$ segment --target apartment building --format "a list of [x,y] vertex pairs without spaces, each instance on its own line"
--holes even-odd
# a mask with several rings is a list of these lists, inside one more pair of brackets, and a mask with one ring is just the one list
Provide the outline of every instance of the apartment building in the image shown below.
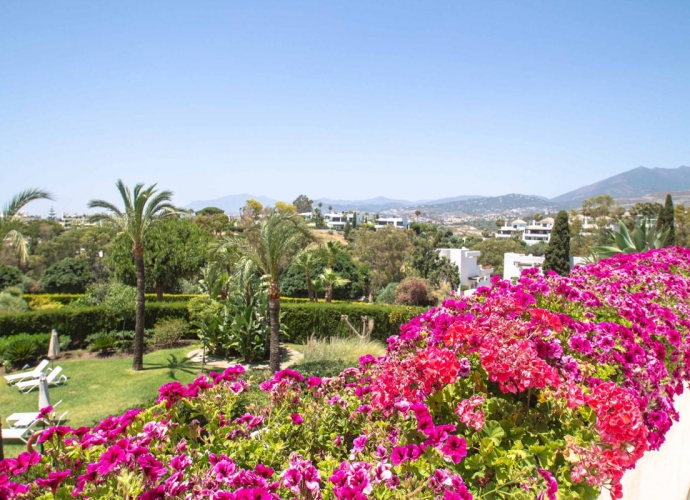
[[480,286],[486,286],[490,285],[490,278],[495,268],[488,266],[486,267],[479,265],[478,260],[481,254],[481,251],[473,251],[466,248],[440,248],[436,250],[440,257],[444,257],[449,259],[451,263],[458,266],[461,286],[467,287],[470,294]]

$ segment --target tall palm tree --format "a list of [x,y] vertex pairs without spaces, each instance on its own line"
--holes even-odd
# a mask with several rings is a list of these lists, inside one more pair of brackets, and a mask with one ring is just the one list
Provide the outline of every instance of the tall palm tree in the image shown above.
[[110,223],[131,239],[136,268],[137,294],[133,370],[143,370],[144,334],[145,304],[145,280],[144,245],[147,234],[152,225],[165,218],[179,214],[179,210],[171,204],[172,191],[157,191],[154,184],[146,188],[140,183],[135,186],[133,192],[123,184],[122,180],[118,180],[116,184],[124,205],[124,212],[113,204],[103,200],[90,200],[88,208],[100,208],[106,211],[92,216],[90,220]]
[[[335,261],[339,254],[343,253],[345,248],[342,243],[335,241],[328,241],[319,248],[319,254],[325,263],[326,267],[330,269],[334,268]],[[331,302],[333,293],[333,282],[327,281],[323,281],[326,286],[325,299],[326,302]]]
[[269,281],[268,295],[269,303],[270,329],[270,367],[273,372],[277,372],[280,367],[279,334],[280,328],[280,292],[278,284],[280,279],[300,251],[315,238],[302,218],[296,214],[282,213],[273,210],[256,225],[248,229],[246,237],[231,236],[223,239],[217,245],[217,250],[231,249],[235,251],[241,256],[242,260],[251,262],[259,273],[267,277]]
[[310,302],[315,302],[315,297],[312,280],[312,276],[315,271],[316,267],[320,260],[320,256],[314,248],[308,247],[299,253],[294,260],[294,265],[299,269],[305,273],[308,297]]
[[28,261],[29,254],[28,241],[21,232],[22,221],[18,214],[23,207],[32,201],[43,199],[53,200],[52,195],[47,191],[35,188],[31,188],[23,191],[14,196],[9,202],[3,206],[0,221],[0,246],[8,245],[14,248],[19,258],[20,264],[24,264]]

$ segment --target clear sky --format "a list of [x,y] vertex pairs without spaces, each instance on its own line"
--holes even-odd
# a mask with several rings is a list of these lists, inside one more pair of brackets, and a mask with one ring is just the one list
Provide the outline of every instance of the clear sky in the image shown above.
[[[113,183],[121,176],[126,183],[155,182],[174,191],[177,204],[245,192],[290,201],[303,192],[312,197],[357,199],[379,196],[412,199],[430,199],[465,194],[497,195],[513,192],[553,196],[640,165],[670,168],[690,163],[690,1],[652,1],[312,1],[43,1],[0,1],[0,202],[25,187],[38,186],[55,192],[57,211],[83,211],[89,198],[118,199]],[[30,212],[47,212],[50,203],[35,203]]]

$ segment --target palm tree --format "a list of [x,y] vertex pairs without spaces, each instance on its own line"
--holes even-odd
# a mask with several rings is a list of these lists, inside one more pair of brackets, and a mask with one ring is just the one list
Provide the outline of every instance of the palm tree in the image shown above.
[[116,206],[104,200],[90,200],[88,208],[102,208],[105,212],[92,215],[91,220],[96,222],[103,221],[111,224],[129,237],[133,244],[132,249],[136,267],[137,294],[133,370],[143,370],[144,334],[145,304],[145,280],[144,245],[146,236],[152,225],[165,218],[179,214],[179,210],[170,203],[173,192],[169,191],[157,191],[154,184],[146,188],[140,183],[135,186],[133,192],[123,184],[122,180],[118,180],[116,184],[124,205],[124,212]]
[[[344,251],[344,246],[342,243],[335,241],[328,241],[318,249],[319,255],[325,263],[326,267],[332,269],[334,266],[337,256]],[[332,283],[324,282],[326,286],[325,299],[326,302],[331,302],[333,291]]]
[[49,192],[36,188],[32,188],[23,191],[16,195],[3,207],[0,220],[0,247],[6,244],[14,248],[18,256],[20,264],[24,264],[28,261],[29,254],[28,241],[21,232],[22,221],[18,214],[23,207],[32,201],[43,199],[53,200],[52,196]]
[[326,295],[325,302],[331,302],[332,298],[332,292],[334,288],[339,288],[349,283],[351,281],[342,277],[330,268],[326,268],[322,274],[318,276],[318,281],[325,287],[326,291]]
[[297,255],[293,263],[296,267],[305,273],[308,296],[310,302],[315,302],[315,296],[312,281],[312,275],[316,267],[320,260],[320,257],[317,251],[313,247],[308,247]]
[[280,367],[279,334],[280,328],[280,291],[278,283],[280,279],[299,253],[307,244],[315,239],[305,222],[300,216],[290,213],[281,213],[273,210],[256,225],[248,229],[246,237],[231,236],[223,239],[217,244],[217,250],[235,250],[242,260],[250,262],[254,265],[257,272],[267,277],[269,281],[268,296],[269,302],[270,330],[270,367],[273,372],[277,372]]

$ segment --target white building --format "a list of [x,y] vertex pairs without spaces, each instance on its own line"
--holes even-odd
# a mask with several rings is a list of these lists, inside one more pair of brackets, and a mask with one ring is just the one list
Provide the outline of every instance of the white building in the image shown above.
[[466,248],[442,248],[437,250],[440,257],[445,257],[458,267],[460,276],[460,284],[469,288],[470,294],[480,286],[490,286],[490,277],[494,270],[493,267],[484,267],[478,264],[478,259],[481,255],[481,251],[473,251]]
[[89,222],[89,214],[73,214],[63,213],[62,218],[58,221],[61,226],[66,230],[79,226],[83,227],[90,226],[94,226],[94,224]]
[[532,245],[541,242],[549,243],[554,223],[554,218],[547,217],[539,221],[533,221],[524,228],[523,236],[522,238],[528,245]]
[[408,227],[408,219],[405,217],[380,217],[375,219],[375,229],[380,229],[389,226],[400,229],[404,229]]
[[[505,253],[504,255],[503,280],[509,280],[520,277],[524,269],[537,268],[541,274],[545,256],[537,256],[514,253]],[[587,263],[584,257],[570,257],[570,265],[571,269],[578,265],[583,265]]]
[[496,238],[501,238],[508,239],[512,238],[514,234],[519,233],[524,231],[528,224],[523,220],[517,219],[502,227],[501,227],[495,235]]
[[334,213],[332,212],[330,213],[323,214],[323,218],[325,223],[330,229],[339,230],[343,230],[348,221],[352,227],[357,225],[357,213]]
[[537,256],[514,253],[505,253],[504,255],[503,280],[509,280],[520,277],[524,269],[537,268],[541,270],[545,257],[543,256]]

